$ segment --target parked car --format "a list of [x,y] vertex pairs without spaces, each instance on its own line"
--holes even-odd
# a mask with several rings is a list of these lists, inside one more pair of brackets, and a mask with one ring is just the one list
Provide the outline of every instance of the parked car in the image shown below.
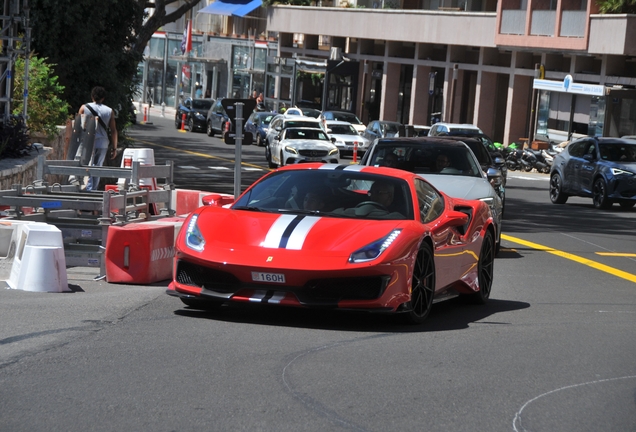
[[329,137],[335,140],[334,144],[338,147],[341,157],[345,155],[349,156],[353,156],[354,148],[357,148],[357,155],[360,159],[364,154],[369,146],[370,142],[367,138],[360,136],[351,123],[342,121],[328,120],[325,123]]
[[271,147],[277,145],[279,136],[284,129],[288,127],[300,127],[321,128],[322,126],[321,122],[317,119],[303,116],[298,116],[282,114],[278,114],[271,120],[269,130],[266,135],[265,140],[265,157],[271,167]]
[[185,124],[191,132],[198,131],[204,131],[206,128],[206,118],[209,110],[215,100],[209,99],[198,99],[186,98],[182,104],[180,104],[176,111],[175,118],[175,127],[180,130],[183,119],[183,115],[185,114]]
[[222,134],[226,129],[231,130],[232,124],[230,118],[227,114],[222,104],[223,98],[218,98],[213,104],[207,113],[206,126],[207,135],[212,137],[216,134]]
[[332,111],[325,111],[320,115],[319,119],[324,120],[328,120],[345,121],[351,123],[358,133],[361,134],[365,131],[366,127],[358,117],[354,114],[350,112],[344,111]]
[[278,114],[275,112],[254,111],[245,123],[245,132],[251,132],[257,146],[264,146],[266,136],[269,130],[270,121]]
[[557,204],[565,204],[570,196],[592,197],[594,207],[600,209],[608,209],[616,202],[623,208],[628,209],[633,207],[636,203],[636,141],[627,139],[604,137],[585,137],[573,141],[560,153],[555,156],[550,173],[550,183],[549,190],[552,203]]
[[386,138],[395,137],[399,136],[399,132],[402,127],[402,124],[398,122],[388,121],[374,120],[369,123],[366,128],[362,135],[366,138],[371,142],[379,138]]
[[471,124],[449,123],[442,122],[438,122],[431,126],[428,135],[431,136],[438,136],[448,134],[455,134],[459,135],[462,134],[467,135],[481,134],[484,132],[476,126]]
[[488,204],[492,213],[496,229],[495,237],[497,253],[500,249],[500,241],[503,213],[503,204],[502,200],[483,171],[476,157],[467,145],[462,142],[445,139],[441,137],[405,137],[379,139],[373,143],[361,161],[361,165],[372,166],[388,166],[416,173],[424,178],[438,189],[447,194],[457,198],[481,200]]
[[166,292],[191,308],[212,310],[225,303],[258,303],[264,307],[277,306],[368,311],[400,314],[406,323],[421,324],[429,315],[435,299],[449,298],[449,291],[463,296],[478,304],[485,304],[490,297],[493,279],[495,229],[491,214],[485,202],[451,198],[417,175],[405,171],[368,167],[349,170],[340,165],[311,163],[284,167],[265,175],[246,190],[229,209],[215,205],[203,206],[190,214],[176,240],[173,278]]
[[290,164],[305,162],[314,162],[335,163],[339,163],[339,153],[338,149],[323,129],[319,128],[287,127],[280,132],[280,136],[270,146],[270,158],[268,161],[270,168],[279,167]]

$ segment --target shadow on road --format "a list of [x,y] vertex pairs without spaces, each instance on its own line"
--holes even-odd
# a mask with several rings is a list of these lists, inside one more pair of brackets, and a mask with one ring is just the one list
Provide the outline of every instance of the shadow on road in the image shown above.
[[288,308],[273,306],[227,304],[214,311],[205,311],[189,308],[175,310],[175,315],[186,317],[247,324],[358,332],[410,333],[415,332],[434,332],[466,329],[473,323],[489,324],[496,323],[500,325],[509,323],[490,320],[483,322],[487,318],[493,318],[500,313],[529,308],[530,304],[522,302],[492,299],[484,306],[467,304],[461,297],[435,304],[429,316],[424,324],[417,326],[401,324],[399,315],[346,311]]

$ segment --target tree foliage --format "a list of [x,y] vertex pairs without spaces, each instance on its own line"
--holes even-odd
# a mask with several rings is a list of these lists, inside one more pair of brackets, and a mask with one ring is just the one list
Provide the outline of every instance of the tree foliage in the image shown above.
[[[27,122],[30,131],[44,133],[47,137],[52,138],[57,134],[57,125],[62,125],[68,117],[69,106],[61,97],[65,88],[59,84],[58,79],[54,74],[51,66],[43,59],[30,54],[29,59],[29,72],[27,108],[28,117]],[[13,115],[19,115],[23,113],[24,101],[23,95],[24,83],[24,74],[18,72],[14,78]],[[19,56],[15,63],[14,70],[23,72],[25,65],[25,57]]]
[[636,14],[636,0],[600,0],[596,2],[599,7],[599,12],[603,14]]
[[[104,104],[126,113],[134,92],[134,79],[145,48],[152,35],[162,26],[177,19],[197,4],[200,0],[156,0],[152,2],[145,0],[32,0],[30,4],[33,47],[39,57],[46,58],[54,64],[54,71],[64,89],[63,97],[70,105],[70,114],[76,113],[83,103],[90,102],[90,90],[97,85],[103,86],[108,94]],[[128,118],[123,115],[117,118],[118,130],[122,129]],[[170,5],[175,9],[168,14],[165,8]]]

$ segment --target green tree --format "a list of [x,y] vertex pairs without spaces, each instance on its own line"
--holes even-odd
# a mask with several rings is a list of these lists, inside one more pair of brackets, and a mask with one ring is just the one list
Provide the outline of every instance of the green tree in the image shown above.
[[[57,125],[63,125],[68,117],[69,105],[61,97],[65,88],[59,84],[57,76],[55,76],[51,66],[43,59],[30,54],[29,59],[29,74],[27,108],[27,123],[30,131],[44,133],[47,137],[52,138],[57,134]],[[19,115],[23,113],[24,101],[23,95],[24,83],[24,73],[18,73],[25,70],[25,58],[21,56],[16,59],[14,69],[17,73],[14,78],[13,115]]]
[[603,14],[636,14],[636,0],[600,0],[596,2],[599,7],[599,12]]
[[[49,59],[54,65],[54,71],[64,89],[64,99],[70,104],[70,113],[75,113],[83,103],[90,102],[90,90],[97,85],[103,86],[108,92],[105,104],[126,113],[134,92],[134,78],[145,47],[152,36],[160,27],[181,17],[186,12],[194,7],[201,0],[156,0],[152,2],[145,0],[32,0],[30,4],[32,33],[32,46],[38,56]],[[119,116],[117,120],[118,131],[128,122],[127,116]],[[165,8],[170,5],[175,9],[168,14]],[[153,12],[149,17],[147,11]]]

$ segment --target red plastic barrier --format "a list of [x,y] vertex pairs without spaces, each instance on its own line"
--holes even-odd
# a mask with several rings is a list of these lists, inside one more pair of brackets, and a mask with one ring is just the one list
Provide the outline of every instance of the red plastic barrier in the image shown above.
[[[196,190],[174,189],[172,197],[172,204],[176,215],[180,216],[184,216],[204,205],[224,205],[232,203],[234,199],[233,195]],[[203,198],[207,196],[215,196],[205,202],[204,202]]]
[[113,226],[109,227],[105,252],[106,280],[113,283],[147,284],[166,280],[172,278],[172,265],[176,235],[183,222],[184,218],[166,218],[159,221],[132,224],[121,226]]

